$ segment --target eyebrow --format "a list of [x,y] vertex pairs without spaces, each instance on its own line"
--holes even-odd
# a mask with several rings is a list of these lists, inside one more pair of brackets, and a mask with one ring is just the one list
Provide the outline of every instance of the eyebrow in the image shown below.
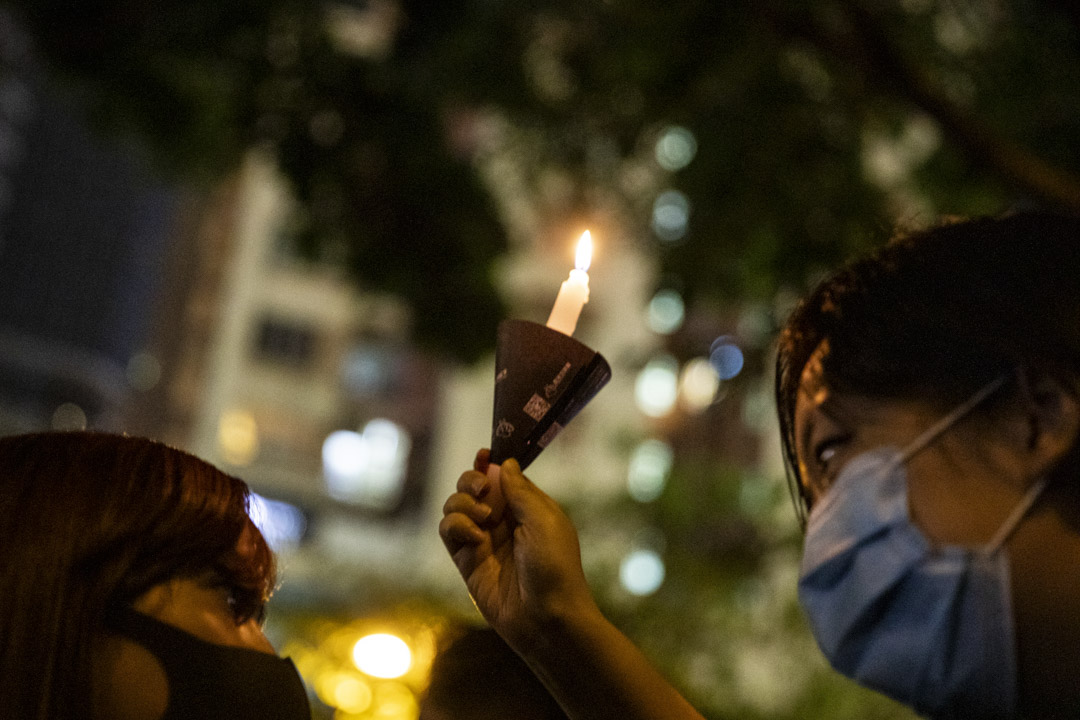
[[811,444],[815,428],[815,415],[819,412],[835,423],[842,425],[850,420],[845,421],[843,418],[845,411],[842,403],[835,394],[830,393],[819,403],[811,399],[812,406],[811,411],[806,413],[806,421],[801,431],[796,436],[796,452],[800,458],[809,458],[813,451]]

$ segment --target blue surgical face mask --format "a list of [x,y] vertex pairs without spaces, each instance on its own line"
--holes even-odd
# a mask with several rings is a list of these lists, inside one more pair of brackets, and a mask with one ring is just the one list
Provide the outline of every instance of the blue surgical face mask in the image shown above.
[[846,463],[833,486],[810,512],[799,582],[799,597],[820,648],[837,671],[933,718],[1009,718],[1017,716],[1016,660],[1009,564],[1003,544],[1045,488],[1046,480],[1035,483],[987,545],[978,548],[933,545],[910,519],[905,463],[999,387],[1005,378],[999,378],[941,420],[904,449],[882,448],[858,455]]

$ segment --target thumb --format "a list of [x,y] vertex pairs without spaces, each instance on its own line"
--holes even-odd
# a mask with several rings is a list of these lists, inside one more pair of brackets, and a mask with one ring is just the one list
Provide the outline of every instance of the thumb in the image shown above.
[[516,459],[511,458],[502,463],[500,481],[504,497],[515,518],[521,520],[524,513],[528,513],[528,505],[544,494],[522,473],[519,463]]

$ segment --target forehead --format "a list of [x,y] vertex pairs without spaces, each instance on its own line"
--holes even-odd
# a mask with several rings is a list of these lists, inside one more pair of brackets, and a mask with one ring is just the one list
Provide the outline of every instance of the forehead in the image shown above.
[[948,405],[942,406],[941,401],[924,398],[904,398],[848,392],[830,387],[825,376],[824,363],[829,353],[829,346],[826,340],[815,349],[802,371],[795,400],[793,423],[794,427],[795,452],[801,466],[810,458],[812,443],[823,436],[855,432],[860,440],[903,444],[916,436],[939,419],[949,409]]
[[823,341],[814,351],[801,372],[794,408],[795,453],[801,464],[809,458],[811,442],[819,435],[835,434],[842,430],[853,431],[857,428],[861,431],[885,430],[903,433],[918,413],[913,403],[839,391],[829,386],[824,369],[825,361],[830,351],[828,341]]

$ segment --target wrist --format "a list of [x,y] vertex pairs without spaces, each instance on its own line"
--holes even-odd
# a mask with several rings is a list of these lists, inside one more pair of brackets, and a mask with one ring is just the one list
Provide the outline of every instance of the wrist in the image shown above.
[[527,632],[515,644],[515,649],[530,665],[565,659],[567,650],[587,643],[590,634],[608,623],[590,594],[574,598],[565,598],[555,602],[548,603],[542,612],[537,613]]

